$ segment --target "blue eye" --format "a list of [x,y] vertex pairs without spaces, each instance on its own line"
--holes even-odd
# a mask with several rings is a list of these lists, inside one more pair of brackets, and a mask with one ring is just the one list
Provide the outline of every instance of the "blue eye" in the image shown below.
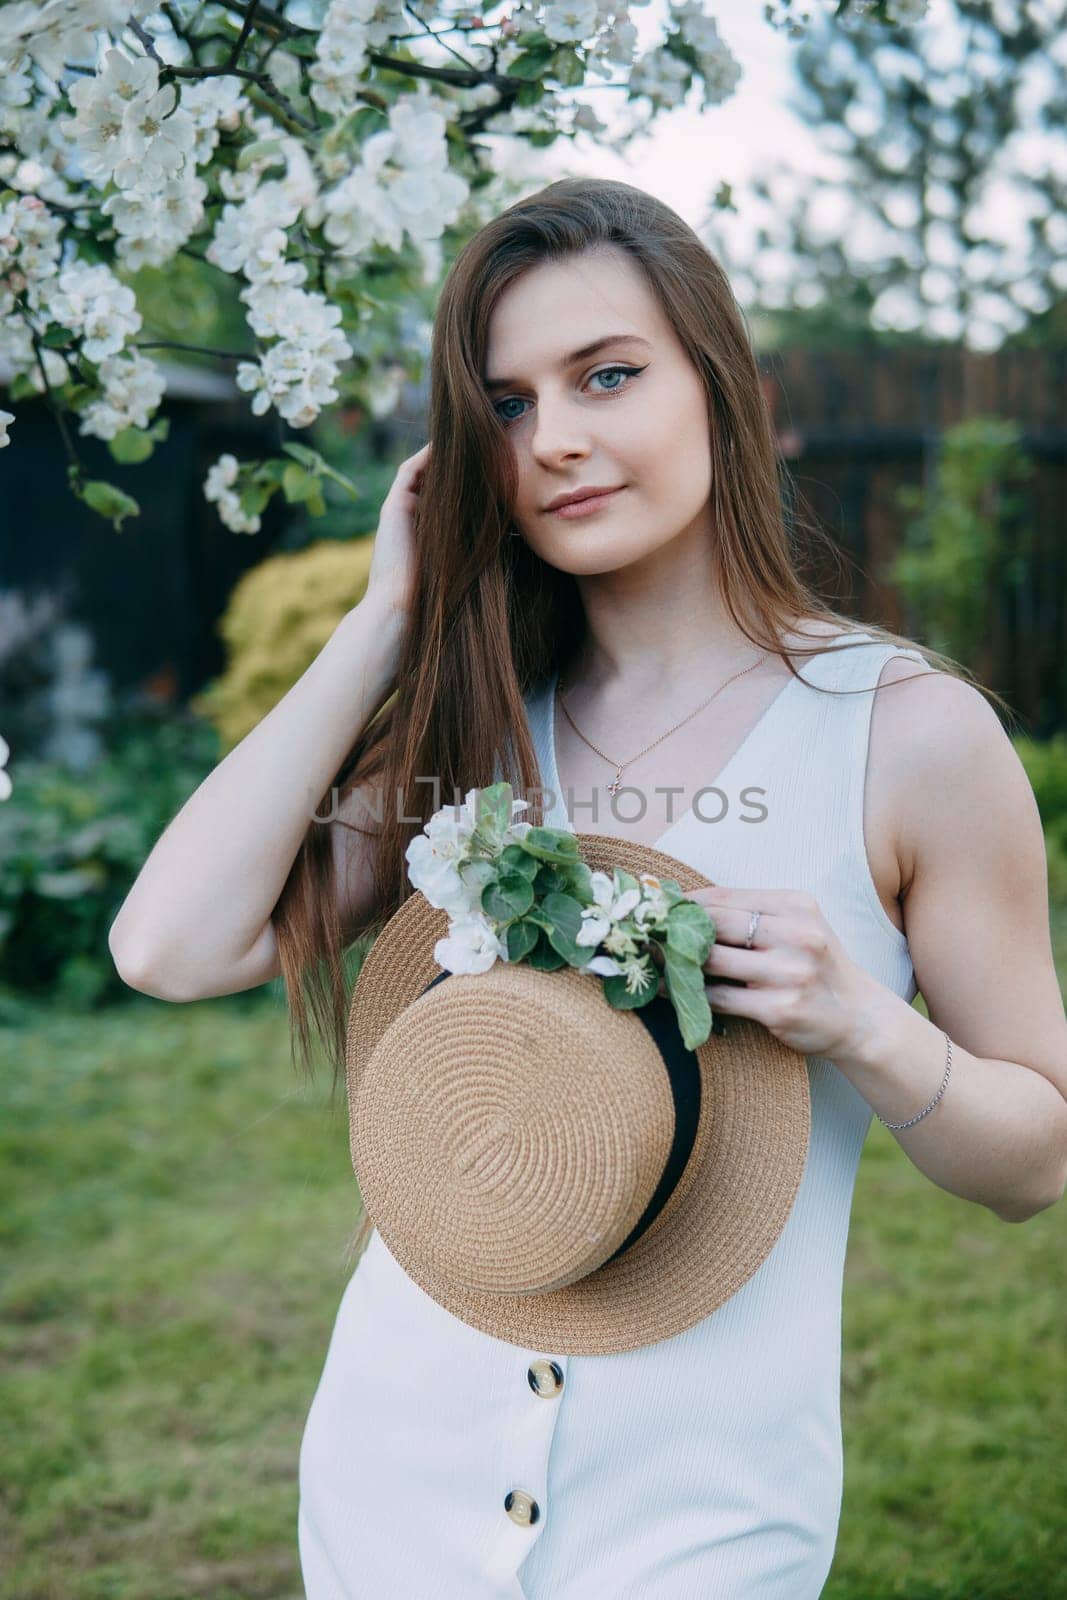
[[[614,365],[599,369],[590,376],[590,380],[613,374],[623,374],[623,381],[612,387],[599,391],[605,397],[612,396],[623,392],[632,378],[643,372],[644,368],[621,365]],[[505,426],[509,426],[514,422],[521,419],[522,413],[509,417],[502,415],[500,407],[520,400],[516,395],[495,403],[494,408]]]

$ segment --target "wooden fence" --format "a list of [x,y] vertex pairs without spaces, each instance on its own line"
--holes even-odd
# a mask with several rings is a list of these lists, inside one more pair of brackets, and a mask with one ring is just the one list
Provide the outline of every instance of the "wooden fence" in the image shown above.
[[1026,511],[1013,553],[1020,557],[1021,581],[975,601],[989,604],[990,624],[981,659],[965,663],[1010,702],[1027,731],[1042,737],[1067,724],[1067,562],[1064,513],[1067,482],[1067,428],[1064,421],[1066,351],[1017,348],[984,355],[957,348],[874,348],[837,351],[792,350],[761,357],[760,364],[781,450],[800,500],[832,535],[845,558],[845,575],[824,568],[821,585],[835,603],[855,615],[922,639],[922,630],[886,577],[888,565],[902,545],[904,516],[894,505],[900,485],[932,483],[942,432],[964,418],[986,414],[1016,421],[1035,470],[1025,490]]

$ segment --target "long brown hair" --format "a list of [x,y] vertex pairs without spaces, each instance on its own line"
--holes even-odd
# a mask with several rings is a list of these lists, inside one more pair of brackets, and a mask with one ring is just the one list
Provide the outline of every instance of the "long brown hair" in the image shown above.
[[[415,523],[415,597],[394,684],[349,752],[333,783],[338,797],[374,776],[378,793],[406,801],[383,806],[374,865],[375,907],[349,935],[370,939],[411,892],[404,852],[435,808],[429,773],[440,777],[439,806],[503,773],[530,803],[527,820],[542,821],[538,790],[542,781],[523,703],[523,694],[557,669],[565,675],[584,635],[584,614],[575,578],[543,562],[522,538],[508,537],[516,490],[515,461],[483,381],[490,315],[504,290],[534,264],[610,247],[624,250],[642,271],[706,387],[712,460],[712,498],[720,586],[729,616],[750,641],[794,669],[782,646],[796,618],[812,618],[922,651],[930,664],[975,683],[966,667],[885,628],[861,623],[827,606],[804,575],[814,554],[834,551],[830,537],[800,512],[787,528],[780,460],[743,314],[721,266],[698,236],[671,208],[642,190],[616,180],[565,178],[512,205],[476,232],[459,254],[444,283],[435,319],[430,364],[429,451]],[[273,916],[294,1035],[310,1070],[308,1004],[333,1057],[334,1089],[342,1075],[348,1005],[328,829],[311,822]],[[828,648],[825,638],[790,652],[805,657]]]

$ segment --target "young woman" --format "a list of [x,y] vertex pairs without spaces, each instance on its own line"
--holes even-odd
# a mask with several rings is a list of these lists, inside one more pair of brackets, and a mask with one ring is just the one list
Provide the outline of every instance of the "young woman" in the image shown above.
[[[856,1165],[873,1112],[932,1183],[1019,1222],[1060,1197],[1067,1165],[1067,1024],[1051,957],[1043,838],[1032,790],[994,710],[954,664],[828,608],[799,573],[803,529],[786,530],[773,437],[743,319],[720,267],[683,220],[647,194],[617,182],[569,179],[515,204],[474,236],[448,275],[435,323],[429,444],[402,465],[382,510],[367,593],[293,689],[194,794],[153,850],[111,933],[116,963],[133,986],[176,1000],[243,990],[283,972],[306,1062],[309,1006],[342,1068],[347,1003],[339,954],[356,936],[378,929],[409,894],[403,850],[434,809],[503,772],[550,823],[653,843],[716,882],[700,894],[718,928],[706,969],[712,1011],[752,1018],[808,1057],[813,1128],[804,1178],[786,1228],[762,1266],[724,1306],[680,1335],[618,1356],[572,1357],[497,1341],[447,1313],[408,1278],[364,1218],[364,1250],[342,1300],[301,1448],[299,1544],[309,1600],[519,1600],[816,1599],[832,1562],[842,1490],[839,1390],[841,1278]],[[308,819],[332,796],[329,824]],[[595,488],[583,509],[558,503]],[[921,987],[930,1021],[909,1004]]]

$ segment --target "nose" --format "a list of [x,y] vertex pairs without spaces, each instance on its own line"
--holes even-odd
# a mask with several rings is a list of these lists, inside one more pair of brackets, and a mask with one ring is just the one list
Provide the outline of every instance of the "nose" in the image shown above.
[[564,400],[553,402],[538,402],[530,436],[532,453],[539,462],[548,465],[564,460],[585,459],[590,453],[588,418]]

